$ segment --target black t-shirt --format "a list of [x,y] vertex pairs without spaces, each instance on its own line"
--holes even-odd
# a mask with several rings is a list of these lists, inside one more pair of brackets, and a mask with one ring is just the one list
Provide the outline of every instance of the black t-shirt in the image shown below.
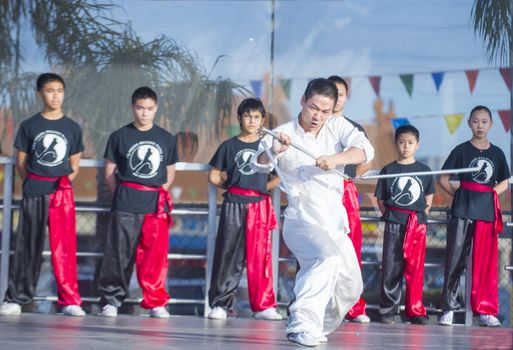
[[[140,131],[131,123],[112,133],[109,138],[103,158],[117,164],[117,181],[130,182],[153,187],[161,187],[167,180],[167,166],[178,162],[178,157],[175,137],[161,127],[154,125],[150,130]],[[118,186],[113,201],[113,210],[125,211],[135,213],[153,213],[157,210],[158,191],[143,191],[124,186]]]
[[[357,175],[356,174],[357,165],[354,164],[344,165],[344,173],[352,178],[353,178]],[[344,118],[348,121],[355,127],[360,131],[364,133],[367,138],[367,134],[366,134],[364,129],[361,125],[350,119],[344,116]]]
[[[211,166],[227,173],[227,180],[222,186],[226,188],[231,186],[235,186],[246,189],[254,190],[263,194],[267,194],[266,186],[268,181],[268,175],[264,173],[260,173],[256,172],[251,168],[250,163],[251,158],[257,151],[260,140],[250,143],[243,142],[236,136],[224,141],[219,147],[209,163]],[[225,198],[235,201],[252,202],[262,200],[262,197],[249,198],[227,193],[225,193]]]
[[[442,169],[452,169],[474,167],[480,167],[480,170],[476,172],[456,174],[455,177],[459,180],[474,182],[491,187],[507,179],[511,176],[505,156],[501,149],[491,144],[489,148],[485,150],[476,149],[468,140],[454,148],[445,162]],[[454,216],[464,218],[494,222],[493,192],[479,192],[462,189],[458,189],[454,196],[451,211]]]
[[[81,127],[67,116],[54,120],[46,119],[39,113],[21,123],[15,139],[14,146],[20,151],[28,154],[26,167],[28,172],[41,176],[48,177],[60,177],[68,175],[73,172],[70,162],[69,157],[83,151],[84,147],[82,141],[82,132]],[[29,197],[41,196],[55,192],[58,182],[56,181],[49,181],[26,178],[23,185],[23,195]]]
[[[379,199],[384,200],[385,207],[393,207],[401,209],[417,211],[418,224],[426,224],[427,218],[425,212],[426,206],[426,195],[434,194],[435,190],[434,179],[432,175],[422,176],[404,176],[391,178],[379,179],[375,191],[375,196]],[[385,166],[379,174],[390,174],[412,172],[431,171],[428,166],[419,162],[406,165],[400,164],[395,161]],[[386,221],[401,224],[406,224],[408,219],[409,214],[391,210],[387,210],[382,218]]]

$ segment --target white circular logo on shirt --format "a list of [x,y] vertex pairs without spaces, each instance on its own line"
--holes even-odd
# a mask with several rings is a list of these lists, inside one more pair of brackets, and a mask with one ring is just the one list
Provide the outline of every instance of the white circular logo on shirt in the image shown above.
[[235,161],[237,165],[238,170],[244,175],[251,175],[255,173],[255,172],[251,167],[250,162],[251,158],[256,152],[255,150],[249,149],[243,149],[238,152],[235,157]]
[[472,172],[472,179],[476,182],[482,184],[488,183],[493,175],[494,167],[492,162],[487,158],[482,157],[478,157],[473,159],[470,164],[471,168],[475,167],[479,167],[479,170],[476,172]]
[[153,141],[141,141],[132,146],[129,150],[127,155],[128,163],[133,175],[140,178],[145,178],[145,179],[154,177],[158,172],[160,164],[163,159],[163,153],[161,147]]
[[415,177],[407,176],[403,176],[395,179],[391,187],[392,199],[396,204],[403,206],[408,206],[416,202],[419,198],[422,191],[422,185],[420,181]]
[[66,155],[68,142],[64,134],[51,130],[47,130],[38,134],[35,138],[32,147],[38,163],[45,166],[52,167],[62,164]]

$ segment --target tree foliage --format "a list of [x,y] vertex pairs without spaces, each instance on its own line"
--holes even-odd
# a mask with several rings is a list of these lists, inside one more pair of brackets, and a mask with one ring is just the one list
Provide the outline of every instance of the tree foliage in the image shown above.
[[4,0],[0,6],[0,104],[10,108],[16,124],[38,109],[33,87],[37,73],[23,70],[23,54],[20,43],[22,31],[29,26],[36,43],[50,66],[65,78],[67,85],[64,110],[69,114],[80,121],[98,156],[102,153],[109,132],[132,120],[128,108],[132,91],[137,87],[145,85],[154,88],[159,94],[159,122],[173,132],[186,131],[212,137],[220,134],[223,121],[230,114],[234,91],[245,95],[248,91],[228,80],[219,78],[215,80],[209,79],[197,56],[186,48],[177,44],[172,38],[162,35],[145,43],[129,25],[112,19],[112,13],[115,8],[111,3],[81,0]]
[[503,66],[513,65],[511,49],[513,50],[512,44],[513,40],[512,9],[511,0],[475,0],[472,10],[472,17],[474,24],[474,28],[475,32],[482,36],[486,44],[486,47],[490,62],[494,61]]

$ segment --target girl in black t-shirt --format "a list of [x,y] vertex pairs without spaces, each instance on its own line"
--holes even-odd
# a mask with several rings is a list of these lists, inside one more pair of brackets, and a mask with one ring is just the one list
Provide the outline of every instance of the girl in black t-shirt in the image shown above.
[[227,189],[221,211],[215,249],[213,267],[209,292],[209,302],[212,309],[208,317],[214,319],[225,319],[229,310],[233,307],[234,296],[244,268],[244,259],[247,267],[249,301],[256,318],[281,321],[282,317],[276,310],[276,300],[273,288],[271,249],[271,232],[276,226],[276,220],[268,191],[278,184],[277,180],[268,181],[268,174],[254,172],[250,164],[251,156],[257,151],[260,140],[258,133],[265,116],[265,110],[261,101],[252,97],[241,102],[238,109],[238,117],[241,129],[240,134],[222,143],[210,162],[209,181],[218,187]]
[[459,188],[450,183],[450,175],[442,175],[439,179],[440,186],[454,198],[451,209],[451,217],[447,230],[447,247],[444,284],[441,303],[444,313],[438,322],[442,325],[452,325],[454,311],[462,306],[459,280],[465,268],[465,264],[473,241],[473,269],[471,301],[473,312],[480,315],[480,325],[496,327],[501,325],[497,318],[498,312],[498,235],[502,230],[502,218],[498,199],[498,195],[507,190],[510,174],[504,153],[500,149],[489,142],[487,135],[493,124],[491,112],[486,106],[477,106],[471,111],[468,123],[473,135],[470,141],[460,144],[452,151],[444,164],[443,169],[479,167],[479,171],[459,174],[457,178],[460,182]]
[[[397,313],[401,296],[403,270],[406,283],[405,313],[410,319],[411,323],[425,325],[428,321],[422,299],[426,237],[426,228],[427,216],[435,190],[433,176],[399,176],[392,178],[386,178],[378,180],[375,192],[380,210],[386,223],[384,232],[382,262],[382,278],[379,311],[382,323],[394,323],[394,315]],[[419,146],[419,131],[411,125],[400,126],[396,131],[395,137],[398,154],[398,160],[387,165],[382,169],[381,174],[390,174],[431,171],[429,167],[415,160],[414,156]]]

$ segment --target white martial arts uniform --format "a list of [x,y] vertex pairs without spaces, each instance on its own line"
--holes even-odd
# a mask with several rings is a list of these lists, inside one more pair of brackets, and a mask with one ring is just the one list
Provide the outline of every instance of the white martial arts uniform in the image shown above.
[[[287,186],[288,206],[285,212],[285,220],[283,234],[285,242],[298,260],[300,269],[297,275],[294,290],[296,298],[290,309],[291,314],[286,332],[291,333],[308,332],[315,336],[325,335],[337,329],[345,315],[361,295],[363,287],[361,272],[353,246],[347,234],[349,232],[347,215],[342,203],[343,181],[339,175],[317,168],[314,160],[291,146],[285,151],[277,156],[278,165]],[[297,120],[278,126],[274,131],[284,133],[290,136],[293,143],[301,146],[317,156],[336,154],[344,150],[343,146],[364,149],[367,162],[373,159],[374,149],[363,133],[359,131],[344,118],[330,118],[325,123],[316,137],[310,133],[306,133]],[[252,166],[259,171],[267,171],[271,167],[257,163],[257,156],[264,151],[266,145],[272,146],[272,138],[268,135],[260,142],[259,151],[253,156]]]

